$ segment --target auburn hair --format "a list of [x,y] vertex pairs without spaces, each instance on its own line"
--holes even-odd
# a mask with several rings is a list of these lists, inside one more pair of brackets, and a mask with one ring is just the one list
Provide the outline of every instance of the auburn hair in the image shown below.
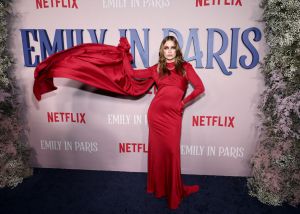
[[185,71],[183,67],[184,60],[183,57],[179,44],[177,40],[174,36],[166,36],[162,41],[160,45],[159,52],[158,71],[158,72],[160,76],[168,75],[170,74],[170,70],[167,69],[167,64],[166,59],[164,56],[164,46],[167,41],[173,41],[175,46],[176,53],[175,60],[175,68],[178,73],[182,75],[185,75]]

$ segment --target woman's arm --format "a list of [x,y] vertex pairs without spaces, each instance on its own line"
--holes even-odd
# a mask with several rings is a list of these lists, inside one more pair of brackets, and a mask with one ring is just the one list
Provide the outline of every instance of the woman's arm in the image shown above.
[[123,66],[128,73],[131,78],[138,79],[148,79],[153,77],[153,70],[156,65],[154,65],[150,67],[143,69],[133,69],[131,63],[131,59],[130,59],[125,55],[123,62]]
[[153,66],[145,69],[133,69],[132,75],[131,76],[136,79],[145,79],[152,78],[153,76]]
[[197,98],[198,96],[198,95],[202,94],[205,90],[204,86],[201,79],[200,78],[195,71],[192,65],[188,63],[187,62],[187,66],[185,66],[186,73],[188,81],[191,83],[194,89],[187,97],[182,100],[182,103],[183,107],[188,103],[193,100]]

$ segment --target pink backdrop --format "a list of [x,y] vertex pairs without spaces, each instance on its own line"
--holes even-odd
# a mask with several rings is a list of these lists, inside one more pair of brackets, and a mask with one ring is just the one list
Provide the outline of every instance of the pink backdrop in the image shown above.
[[[84,44],[91,42],[91,29],[95,29],[96,37],[101,38],[100,29],[106,29],[104,44],[118,45],[121,29],[127,29],[126,34],[133,48],[137,68],[146,67],[143,57],[151,65],[157,62],[159,45],[167,29],[173,29],[172,35],[181,36],[184,53],[189,57],[197,56],[203,67],[197,65],[195,60],[190,61],[205,84],[206,92],[199,100],[188,107],[184,113],[181,143],[182,173],[208,175],[249,176],[250,172],[249,160],[255,149],[258,134],[255,126],[257,122],[256,109],[263,86],[263,79],[259,71],[259,63],[252,68],[244,68],[239,60],[242,55],[246,56],[245,64],[249,65],[253,59],[251,52],[243,39],[243,34],[247,29],[256,28],[262,35],[263,27],[260,21],[261,11],[259,7],[259,0],[219,1],[208,0],[204,1],[156,0],[157,1],[142,0],[104,1],[106,0],[72,1],[31,0],[27,1],[14,1],[14,12],[15,16],[13,36],[13,51],[16,57],[17,79],[25,93],[27,117],[30,129],[29,139],[34,152],[31,165],[40,167],[145,172],[147,168],[147,146],[148,130],[146,117],[147,109],[153,97],[153,92],[139,99],[130,99],[108,96],[94,89],[84,86],[77,82],[64,79],[56,79],[55,83],[60,89],[43,96],[40,102],[35,101],[32,91],[34,67],[29,67],[28,62],[34,63],[37,56],[41,57],[43,50],[42,41],[46,41],[42,33],[46,33],[53,48],[57,29],[61,29],[64,48],[68,46],[67,35],[73,28],[74,43],[76,43],[76,30],[81,29]],[[226,50],[220,56],[224,65],[233,74],[225,75],[215,58],[211,69],[208,65],[208,50],[213,41],[213,52],[218,52],[225,40],[221,33],[210,34],[213,29],[219,29],[227,36],[228,42]],[[265,47],[263,35],[259,41],[254,41],[254,32],[244,35],[258,53],[259,60],[263,60]],[[140,39],[141,47],[131,42],[136,38]],[[232,58],[237,58],[236,67],[231,65]],[[191,35],[193,39],[189,45],[188,41]],[[29,43],[31,50],[25,48]],[[187,94],[192,90],[190,85]]]

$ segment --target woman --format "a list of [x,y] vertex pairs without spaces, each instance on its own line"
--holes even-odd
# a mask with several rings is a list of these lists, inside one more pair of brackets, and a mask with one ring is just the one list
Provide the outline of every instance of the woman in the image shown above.
[[[188,186],[182,185],[180,162],[180,142],[182,118],[183,111],[186,105],[200,94],[204,92],[204,87],[201,80],[196,73],[191,64],[184,61],[179,45],[175,37],[171,36],[166,36],[161,43],[159,53],[159,63],[147,69],[133,70],[130,63],[132,58],[129,52],[130,47],[125,37],[121,38],[118,47],[106,45],[92,44],[83,44],[58,53],[51,56],[37,66],[35,73],[34,94],[39,101],[42,94],[56,89],[53,83],[53,77],[63,77],[78,80],[89,85],[116,93],[134,96],[138,96],[146,93],[153,83],[157,84],[158,90],[150,105],[148,112],[149,135],[148,152],[148,165],[147,192],[152,193],[157,197],[167,197],[170,209],[176,209],[183,198],[199,190],[199,185]],[[183,99],[189,82],[194,86],[193,92]]]
[[[180,165],[180,142],[182,118],[183,110],[188,102],[194,99],[200,94],[204,92],[204,86],[191,65],[184,61],[179,45],[175,37],[171,36],[166,36],[161,43],[159,53],[159,63],[147,69],[143,70],[136,70],[133,74],[133,78],[152,78],[158,87],[158,91],[152,101],[148,111],[149,136],[148,149],[148,165],[147,192],[154,193],[156,197],[167,196],[169,207],[173,209],[177,208],[182,198],[190,194],[199,190],[199,185],[189,186],[182,185]],[[183,100],[182,99],[186,91],[188,82],[194,86],[193,92]]]

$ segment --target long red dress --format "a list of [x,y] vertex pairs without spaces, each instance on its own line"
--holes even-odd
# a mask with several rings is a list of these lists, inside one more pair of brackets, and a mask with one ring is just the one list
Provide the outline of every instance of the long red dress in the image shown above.
[[[157,71],[157,64],[145,70],[137,70],[133,73],[135,78],[152,78],[155,82],[158,88],[158,90],[148,109],[149,138],[148,143],[148,165],[147,188],[147,192],[154,193],[156,197],[166,196],[168,199],[168,204],[170,208],[174,209],[178,207],[182,198],[194,192],[198,191],[199,187],[197,185],[191,186],[183,186],[181,178],[180,155],[180,144],[182,117],[182,112],[185,104],[196,98],[200,94],[205,90],[201,80],[196,73],[193,68],[189,63],[184,63],[184,68],[186,72],[186,76],[183,76],[176,71],[174,63],[168,63],[167,67],[170,71],[170,75],[160,77]],[[186,91],[188,82],[190,82],[194,87],[194,91],[184,99],[183,98]]]
[[[118,47],[95,44],[87,44],[74,47],[51,56],[37,66],[35,73],[34,94],[39,101],[42,94],[56,89],[53,83],[53,77],[63,77],[77,80],[95,87],[121,94],[136,96],[146,93],[149,88],[155,83],[158,88],[157,92],[149,107],[148,112],[149,137],[148,146],[148,163],[147,192],[154,193],[156,197],[167,197],[169,207],[173,209],[177,208],[184,197],[199,190],[199,185],[189,186],[183,185],[181,177],[180,156],[180,144],[182,117],[184,105],[194,99],[205,90],[202,82],[191,65],[185,61],[184,66],[187,75],[181,76],[174,68],[174,63],[168,63],[166,67],[170,70],[170,74],[160,77],[157,71],[157,64],[151,67],[146,69],[133,70],[130,64],[131,56],[129,53],[129,44],[125,38],[121,38],[120,43]],[[185,93],[189,82],[194,86],[193,92],[183,99]]]

